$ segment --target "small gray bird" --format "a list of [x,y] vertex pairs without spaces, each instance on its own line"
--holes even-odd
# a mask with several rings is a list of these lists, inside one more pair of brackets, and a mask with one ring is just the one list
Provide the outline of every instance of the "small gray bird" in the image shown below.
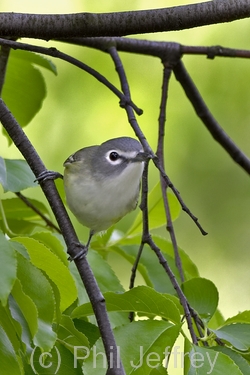
[[136,208],[138,201],[140,186],[140,182],[144,166],[144,162],[147,158],[147,154],[143,152],[142,145],[135,139],[128,137],[121,137],[119,138],[111,139],[101,144],[84,148],[71,155],[64,163],[64,185],[68,206],[79,222],[90,229],[90,233],[86,248],[87,249],[94,233],[105,230],[117,222],[128,213]]

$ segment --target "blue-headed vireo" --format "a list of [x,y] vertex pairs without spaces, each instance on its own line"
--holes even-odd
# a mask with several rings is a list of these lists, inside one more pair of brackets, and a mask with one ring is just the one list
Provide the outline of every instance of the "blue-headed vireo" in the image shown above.
[[90,229],[89,239],[86,246],[86,251],[93,235],[93,234],[107,229],[118,221],[129,212],[136,208],[138,201],[140,186],[140,182],[143,170],[144,162],[147,158],[147,154],[143,152],[142,145],[135,139],[128,137],[121,137],[119,138],[111,139],[101,144],[84,148],[71,155],[64,163],[64,184],[67,203],[71,211],[75,215],[79,222]]

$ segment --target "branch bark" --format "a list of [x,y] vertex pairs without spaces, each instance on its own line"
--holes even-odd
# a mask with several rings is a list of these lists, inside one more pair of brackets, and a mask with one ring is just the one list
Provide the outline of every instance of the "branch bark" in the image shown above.
[[5,37],[29,37],[43,39],[47,40],[55,38],[87,37],[108,36],[117,36],[179,30],[237,20],[244,18],[250,17],[250,4],[249,0],[215,0],[202,3],[159,9],[122,12],[104,13],[100,13],[58,14],[51,15],[41,14],[5,13],[0,14],[0,36]]

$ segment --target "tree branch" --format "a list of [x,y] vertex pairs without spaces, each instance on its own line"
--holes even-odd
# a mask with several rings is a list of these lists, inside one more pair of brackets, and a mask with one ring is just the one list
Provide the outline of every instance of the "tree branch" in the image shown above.
[[30,37],[48,40],[53,38],[93,36],[118,36],[187,29],[207,25],[225,22],[229,22],[240,19],[250,17],[250,4],[248,0],[215,0],[202,3],[192,4],[160,9],[134,11],[126,12],[100,13],[58,14],[54,15],[38,14],[6,13],[0,14],[0,35],[3,37]]
[[[156,154],[159,160],[161,166],[165,171],[164,160],[164,141],[165,133],[166,113],[169,83],[172,72],[172,66],[167,61],[164,65],[163,75],[162,90],[160,109],[159,119],[158,120],[159,124],[158,129],[158,141]],[[182,263],[178,249],[177,241],[173,225],[167,193],[168,186],[166,182],[160,174],[160,179],[163,201],[165,211],[166,219],[166,228],[169,233],[173,247],[174,252],[175,256],[175,263],[180,274],[181,282],[184,282],[184,274],[182,266]]]
[[[69,55],[64,53],[53,47],[49,48],[34,45],[30,44],[13,41],[0,38],[0,45],[4,46],[7,48],[11,48],[15,50],[18,49],[26,51],[30,51],[43,54],[57,58],[65,61],[85,71],[91,75],[108,88],[120,99],[120,103],[125,104],[128,98],[122,94],[118,89],[101,74],[94,69],[77,59]],[[144,112],[133,103],[134,102],[129,101],[129,103],[138,115],[140,115]]]
[[197,114],[215,140],[222,146],[235,162],[239,165],[250,175],[250,160],[237,146],[233,141],[227,134],[220,126],[209,110],[194,83],[185,68],[183,63],[180,61],[174,68],[174,73],[176,78],[182,86],[186,94],[194,108]]
[[[113,366],[112,374],[117,375],[126,375],[120,361],[119,355],[105,306],[105,302],[86,257],[76,258],[75,262],[89,298],[98,324],[103,342],[108,364]],[[2,99],[0,99],[0,120],[11,138],[28,163],[37,178],[41,173],[47,171],[39,156],[20,126],[6,106]],[[41,182],[41,187],[52,209],[64,237],[70,257],[73,258],[79,253],[79,242],[78,238],[67,213],[56,188],[54,181],[49,179]]]

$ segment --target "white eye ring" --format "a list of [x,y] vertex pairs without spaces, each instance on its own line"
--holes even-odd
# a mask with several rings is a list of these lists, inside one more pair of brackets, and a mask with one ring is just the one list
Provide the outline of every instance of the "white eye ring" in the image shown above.
[[115,150],[110,150],[112,151],[107,152],[106,157],[107,161],[111,164],[113,165],[117,165],[121,164],[122,160],[122,158],[119,153]]

